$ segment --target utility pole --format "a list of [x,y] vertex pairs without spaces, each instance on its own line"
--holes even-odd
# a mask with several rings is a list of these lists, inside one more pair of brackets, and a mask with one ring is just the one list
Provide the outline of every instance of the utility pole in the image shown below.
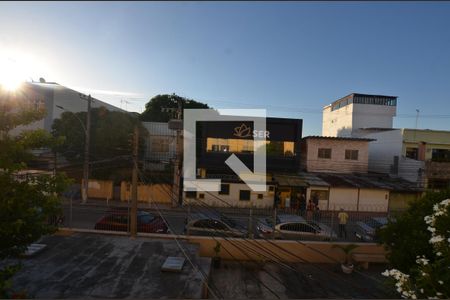
[[133,147],[133,166],[132,179],[131,200],[130,227],[131,237],[135,239],[137,232],[137,205],[138,183],[138,150],[139,130],[137,125],[134,130]]
[[86,96],[81,94],[80,93],[80,98],[88,100],[87,101],[87,110],[86,125],[85,144],[84,159],[83,178],[82,199],[82,203],[86,203],[88,198],[88,192],[89,170],[89,154],[90,134],[91,112],[91,104],[92,100],[91,95]]
[[[182,204],[180,202],[180,193],[181,171],[181,161],[182,149],[181,144],[182,146],[181,137],[181,131],[179,127],[176,131],[176,153],[174,167],[174,175],[173,192],[172,190],[173,195],[172,199],[175,199],[173,206],[178,206],[178,204]],[[182,117],[182,103],[181,99],[178,99],[177,104],[178,105],[176,113],[176,119],[181,121]],[[178,203],[175,202],[178,201]]]
[[415,123],[414,138],[414,142],[416,139],[416,134],[418,126],[419,116],[420,110],[418,109],[416,109],[416,118]]

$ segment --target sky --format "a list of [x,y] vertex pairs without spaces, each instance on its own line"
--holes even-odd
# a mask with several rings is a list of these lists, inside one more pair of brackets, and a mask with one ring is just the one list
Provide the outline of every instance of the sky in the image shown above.
[[128,110],[140,112],[151,97],[165,93],[173,93],[207,103],[214,108],[266,108],[269,116],[299,118],[304,120],[303,135],[321,135],[322,107],[352,92],[381,94],[398,96],[397,116],[393,126],[415,128],[417,108],[419,112],[418,128],[450,130],[450,2],[192,2],[45,2],[37,3],[15,2],[1,2],[0,7],[0,55],[25,65],[27,78],[37,80],[41,77],[84,92],[88,92],[100,99]]

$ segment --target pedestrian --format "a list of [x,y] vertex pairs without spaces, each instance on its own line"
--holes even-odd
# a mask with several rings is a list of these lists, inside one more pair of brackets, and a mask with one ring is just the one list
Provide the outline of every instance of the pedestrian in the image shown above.
[[344,210],[345,209],[341,208],[339,214],[338,212],[339,226],[339,237],[343,237],[344,236],[346,240],[347,238],[347,231],[346,227],[349,216]]
[[312,202],[314,203],[315,207],[318,207],[319,203],[319,197],[317,192],[315,192],[311,198],[312,198]]
[[289,196],[288,195],[285,199],[285,208],[289,209],[291,206],[291,200]]
[[274,208],[277,208],[280,201],[280,193],[278,190],[275,194],[274,204]]
[[307,208],[307,220],[311,220],[312,218],[313,213],[315,209],[314,202],[313,204],[312,200],[309,200]]
[[303,217],[304,216],[306,208],[306,198],[303,192],[300,197],[299,204],[300,213]]
[[319,206],[314,206],[313,220],[317,222],[320,221],[321,216],[320,211],[320,210]]

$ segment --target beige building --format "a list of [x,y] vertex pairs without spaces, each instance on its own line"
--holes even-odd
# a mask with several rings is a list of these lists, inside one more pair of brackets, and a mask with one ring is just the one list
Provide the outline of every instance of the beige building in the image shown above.
[[374,139],[358,138],[330,137],[317,136],[310,136],[302,139],[301,150],[301,165],[303,170],[309,172],[351,173],[368,173],[368,151],[369,143]]
[[201,206],[222,207],[254,208],[272,208],[274,204],[275,186],[275,182],[268,182],[266,192],[254,192],[245,184],[237,180],[226,180],[222,179],[221,187],[221,191],[217,192],[189,191],[184,192],[183,204],[188,204]]

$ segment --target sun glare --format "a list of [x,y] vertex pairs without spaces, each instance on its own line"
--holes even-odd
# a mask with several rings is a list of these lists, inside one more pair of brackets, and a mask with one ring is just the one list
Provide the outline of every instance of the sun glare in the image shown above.
[[26,57],[17,52],[15,53],[11,51],[5,51],[4,49],[0,49],[0,88],[9,91],[14,91],[19,88],[22,83],[27,80],[30,75],[30,71],[31,63]]

